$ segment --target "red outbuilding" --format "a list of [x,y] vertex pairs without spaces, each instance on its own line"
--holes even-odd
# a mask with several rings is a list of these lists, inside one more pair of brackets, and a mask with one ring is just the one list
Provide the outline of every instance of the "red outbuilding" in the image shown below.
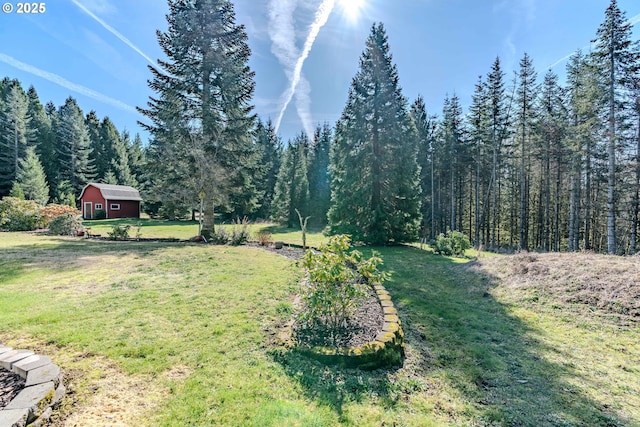
[[97,211],[104,211],[107,218],[140,218],[140,204],[142,200],[138,190],[130,186],[114,185],[98,183],[89,183],[83,189],[80,197],[82,209],[82,215],[84,219],[95,219]]

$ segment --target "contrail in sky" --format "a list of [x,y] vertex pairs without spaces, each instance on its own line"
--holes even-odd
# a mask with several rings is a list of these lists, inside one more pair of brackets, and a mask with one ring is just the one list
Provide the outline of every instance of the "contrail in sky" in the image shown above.
[[137,110],[133,107],[122,102],[83,86],[71,82],[56,74],[45,71],[17,60],[10,56],[0,53],[0,61],[20,70],[42,78],[60,86],[80,94],[116,107],[125,111],[137,114]]
[[152,65],[156,67],[157,65],[150,57],[143,52],[127,38],[94,14],[83,5],[76,0],[71,0],[73,3],[101,25],[128,46],[138,53]]
[[[301,52],[296,61],[292,71],[287,72],[290,82],[288,89],[283,94],[283,104],[277,119],[274,125],[276,131],[279,129],[284,113],[292,99],[302,79],[302,67],[309,54],[317,36],[320,30],[326,23],[335,5],[335,0],[323,0],[323,1],[316,12],[314,20],[310,27],[309,32]],[[301,100],[308,100],[310,89],[307,81],[302,86],[299,96]],[[308,134],[312,135],[312,128],[309,122],[305,126],[305,130]],[[292,42],[295,40],[295,32],[291,33],[293,26],[288,28]],[[302,102],[298,106],[298,114],[305,111]],[[271,0],[271,6],[274,7],[278,0]],[[283,3],[294,3],[291,1],[286,1],[279,0]],[[287,36],[285,31],[279,34]]]
[[[572,53],[567,55],[563,57],[547,67],[549,69],[551,69],[571,58],[575,53],[575,52]],[[632,26],[634,26],[640,22],[640,14],[638,14],[627,20],[627,23],[631,25]],[[582,51],[588,51],[591,46],[591,44],[590,44],[581,48]]]

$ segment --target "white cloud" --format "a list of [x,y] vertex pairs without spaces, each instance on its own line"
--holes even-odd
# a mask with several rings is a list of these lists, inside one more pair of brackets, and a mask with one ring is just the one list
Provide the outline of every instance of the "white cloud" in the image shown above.
[[[97,16],[90,10],[82,4],[77,0],[71,0],[74,4],[82,10],[106,29],[108,31],[114,35],[124,43],[139,54],[145,59],[153,66],[158,66],[155,62],[128,39],[119,32],[105,22]],[[94,2],[99,3],[107,3],[106,0],[94,0]]]

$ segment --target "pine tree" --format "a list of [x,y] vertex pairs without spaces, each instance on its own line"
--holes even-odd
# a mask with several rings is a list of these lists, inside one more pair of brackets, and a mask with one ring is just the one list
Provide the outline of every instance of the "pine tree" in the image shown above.
[[408,112],[408,106],[399,86],[397,69],[392,63],[387,36],[382,24],[374,24],[360,60],[360,68],[352,82],[346,106],[336,127],[335,141],[331,155],[331,207],[329,211],[329,233],[351,233],[353,240],[379,244],[413,241],[417,239],[420,220],[420,202],[419,169],[416,161],[417,147],[416,131]]
[[53,137],[51,120],[44,108],[34,87],[32,85],[27,92],[28,102],[28,109],[27,114],[30,119],[30,128],[32,129],[33,143],[35,146],[35,151],[46,174],[47,182],[51,182],[52,177],[46,172],[45,163],[53,166],[56,164],[55,153],[55,148],[53,144]]
[[34,147],[29,147],[26,151],[25,158],[20,160],[19,169],[15,183],[19,185],[24,195],[25,199],[29,200],[33,200],[44,206],[49,201],[49,188],[44,171]]
[[309,142],[306,134],[302,133],[293,140],[290,141],[284,153],[282,161],[275,186],[273,203],[272,204],[272,219],[280,223],[284,224],[289,228],[293,228],[299,225],[298,217],[295,210],[298,209],[303,217],[310,216],[308,204],[309,200],[309,186],[307,178],[307,157],[306,153]]
[[426,107],[422,96],[418,96],[411,106],[411,116],[417,131],[418,145],[417,162],[420,168],[420,185],[422,197],[421,204],[421,213],[423,222],[422,227],[422,237],[426,239],[427,235],[431,239],[435,238],[434,215],[435,204],[433,175],[434,175],[435,148],[434,143],[435,131],[437,124],[437,120],[436,116],[431,116],[427,114]]
[[330,204],[330,183],[329,174],[330,152],[332,137],[332,130],[327,122],[322,127],[318,126],[315,131],[312,145],[311,145],[309,154],[308,167],[309,194],[310,194],[309,207],[310,223],[316,226],[325,226],[327,223],[327,214]]
[[96,177],[95,166],[91,154],[91,149],[87,127],[81,110],[73,98],[69,97],[59,109],[56,125],[57,152],[60,165],[59,178],[58,182],[67,181],[70,185],[76,197],[80,194],[82,188]]
[[619,144],[621,123],[618,117],[618,112],[625,107],[623,101],[632,81],[632,77],[640,70],[640,54],[637,43],[633,43],[631,37],[631,24],[627,20],[624,12],[619,9],[616,0],[612,0],[605,12],[605,19],[598,29],[596,35],[596,47],[592,55],[601,72],[602,79],[607,88],[606,104],[608,108],[608,123],[607,148],[608,164],[607,205],[607,252],[612,254],[617,252],[616,239],[616,206],[617,202],[616,187],[616,150]]
[[[257,203],[252,177],[257,159],[252,137],[254,122],[250,102],[254,89],[253,73],[247,65],[250,54],[244,27],[235,23],[235,14],[232,3],[227,0],[169,0],[168,28],[166,32],[157,31],[159,44],[168,59],[158,61],[160,67],[150,67],[153,77],[149,84],[159,97],[151,97],[147,108],[139,110],[151,120],[151,125],[143,124],[152,134],[153,156],[157,171],[167,173],[174,188],[179,187],[180,179],[189,176],[201,177],[200,182],[183,182],[189,200],[194,202],[201,198],[204,205],[204,234],[214,232],[214,208],[226,200],[232,212],[254,209]],[[167,181],[167,176],[160,176],[157,181]]]
[[12,185],[16,178],[19,168],[19,162],[25,155],[26,148],[33,138],[33,133],[30,128],[30,119],[28,115],[28,98],[20,84],[17,80],[10,81],[6,79],[3,82],[3,90],[4,94],[3,99],[4,108],[0,112],[0,196],[9,194]]
[[278,174],[282,160],[283,150],[282,144],[280,139],[276,133],[272,121],[268,119],[266,126],[262,121],[258,121],[256,136],[256,140],[261,159],[259,160],[260,172],[256,184],[258,193],[261,198],[261,205],[255,216],[258,218],[265,219],[271,216],[272,203],[274,198],[274,193]]
[[529,153],[530,137],[534,111],[534,103],[537,97],[538,89],[536,84],[537,74],[533,66],[531,58],[525,53],[520,63],[520,69],[517,74],[519,81],[516,93],[517,117],[519,130],[518,137],[520,140],[520,167],[519,171],[520,187],[519,197],[518,248],[526,250],[529,248],[529,220],[528,216],[529,208],[529,202],[528,197],[530,180],[528,168],[529,162]]

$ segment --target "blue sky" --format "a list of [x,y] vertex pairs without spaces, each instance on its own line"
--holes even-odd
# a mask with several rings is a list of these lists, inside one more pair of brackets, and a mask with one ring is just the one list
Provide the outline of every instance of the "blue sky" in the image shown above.
[[[331,9],[331,0],[235,0],[237,21],[246,26],[253,55],[249,64],[256,74],[255,110],[261,118],[277,121],[283,109],[286,94],[295,75],[295,67],[321,4],[327,6],[324,26],[316,25],[317,35],[303,64],[295,94],[283,113],[279,131],[285,141],[301,131],[327,121],[333,124],[340,116],[372,22],[384,22],[404,94],[410,101],[422,94],[430,113],[440,113],[445,95],[457,94],[466,109],[478,76],[487,74],[496,56],[500,57],[509,81],[525,51],[532,58],[540,79],[550,66],[563,77],[566,62],[559,61],[579,48],[588,49],[610,0],[337,0]],[[16,14],[17,1],[9,1],[14,7],[13,13],[0,13],[0,75],[19,79],[25,88],[34,85],[43,103],[52,100],[57,107],[70,95],[76,98],[85,114],[94,109],[100,117],[109,116],[120,130],[127,129],[132,133],[141,132],[144,140],[148,137],[135,122],[144,118],[135,112],[134,106],[144,106],[152,93],[145,82],[151,77],[146,65],[163,56],[156,39],[156,29],[165,30],[167,7],[165,0],[50,0],[44,2],[46,10],[43,14]],[[619,6],[634,24],[640,21],[640,3],[636,0],[618,0]],[[634,38],[639,40],[640,24],[634,26]]]

